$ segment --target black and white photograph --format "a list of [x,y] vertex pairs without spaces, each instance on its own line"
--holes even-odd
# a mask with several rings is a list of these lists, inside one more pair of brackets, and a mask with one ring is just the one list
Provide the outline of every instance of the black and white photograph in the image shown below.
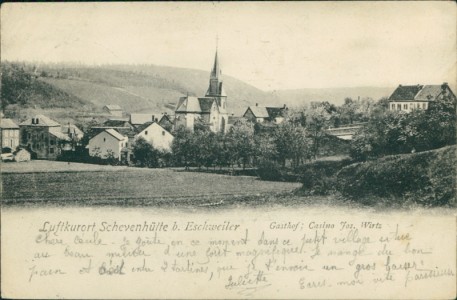
[[4,3],[1,7],[1,109],[0,130],[1,152],[1,297],[19,299],[391,299],[454,299],[456,292],[457,7],[454,1],[362,2],[132,2]]

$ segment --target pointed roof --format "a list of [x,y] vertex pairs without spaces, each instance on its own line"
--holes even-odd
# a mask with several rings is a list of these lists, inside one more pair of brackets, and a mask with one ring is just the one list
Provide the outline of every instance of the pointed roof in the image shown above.
[[218,57],[218,53],[217,50],[216,50],[214,63],[211,74],[211,78],[218,78],[221,73]]

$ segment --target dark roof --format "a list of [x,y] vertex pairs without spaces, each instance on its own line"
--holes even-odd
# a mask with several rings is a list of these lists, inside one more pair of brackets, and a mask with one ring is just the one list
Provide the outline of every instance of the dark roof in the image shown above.
[[121,134],[128,137],[129,138],[133,138],[136,134],[135,130],[131,129],[133,128],[126,127],[124,128],[116,128],[116,132],[117,131]]
[[283,112],[285,109],[285,107],[266,107],[266,109],[270,118],[272,119],[277,117],[281,117],[283,116]]
[[399,85],[397,88],[389,98],[389,100],[397,100],[401,101],[408,100],[413,100],[418,93],[422,88],[424,86],[420,85],[406,86]]
[[120,120],[110,119],[106,121],[102,124],[106,127],[131,127],[128,121],[124,120]]
[[164,114],[160,120],[159,119],[159,124],[162,123],[167,122],[172,123],[173,116],[172,115]]
[[214,98],[210,98],[204,97],[206,98],[198,98],[198,99],[200,106],[202,112],[210,112],[211,110],[212,105],[215,100]]

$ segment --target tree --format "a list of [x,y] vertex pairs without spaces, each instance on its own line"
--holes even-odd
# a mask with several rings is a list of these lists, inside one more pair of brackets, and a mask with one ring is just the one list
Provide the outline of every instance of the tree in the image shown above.
[[144,138],[140,137],[135,142],[133,148],[134,162],[142,167],[150,167],[154,168],[159,166],[160,152],[154,148],[151,144],[147,142]]
[[444,97],[430,103],[429,110],[423,110],[417,109],[408,113],[401,111],[390,111],[379,105],[372,110],[370,119],[366,126],[354,136],[351,147],[351,156],[356,159],[361,160],[387,155],[429,150],[455,144],[456,142],[456,105],[454,101],[451,97]]
[[275,129],[274,134],[273,142],[275,146],[276,154],[279,162],[284,166],[285,166],[287,158],[288,159],[292,160],[292,166],[297,167],[303,159],[307,158],[309,154],[309,144],[305,134],[306,132],[304,128],[298,125],[298,126],[288,122],[284,122]]
[[192,132],[188,129],[183,126],[181,126],[176,129],[174,133],[174,137],[171,148],[176,165],[184,165],[187,170],[192,162],[195,153],[194,144],[194,136]]
[[312,139],[313,142],[312,147],[312,152],[315,159],[319,151],[320,145],[323,137],[326,135],[325,130],[329,126],[329,122],[331,118],[331,113],[329,113],[325,106],[321,104],[312,105],[312,106],[304,112],[306,117],[306,128],[307,132]]
[[232,156],[232,160],[237,162],[241,162],[243,166],[243,169],[245,169],[246,165],[252,160],[255,154],[254,129],[253,124],[248,121],[240,121],[231,128],[231,130],[227,136],[229,145],[228,143],[229,150]]

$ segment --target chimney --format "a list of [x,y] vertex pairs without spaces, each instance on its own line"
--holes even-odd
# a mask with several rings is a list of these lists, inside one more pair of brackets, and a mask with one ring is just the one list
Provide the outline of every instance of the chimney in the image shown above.
[[286,108],[286,104],[284,104],[283,106],[284,110]]

